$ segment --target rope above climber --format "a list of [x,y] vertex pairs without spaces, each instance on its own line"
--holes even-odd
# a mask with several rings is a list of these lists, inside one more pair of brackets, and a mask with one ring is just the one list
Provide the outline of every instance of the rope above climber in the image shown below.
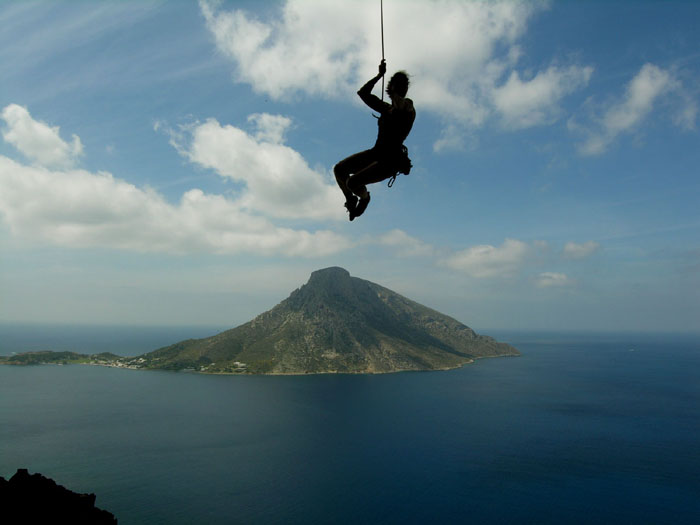
[[377,75],[370,80],[357,93],[367,105],[379,114],[377,139],[373,148],[351,155],[335,165],[334,172],[336,180],[346,199],[345,205],[351,221],[365,212],[370,200],[370,195],[366,185],[390,179],[390,187],[398,173],[409,174],[411,167],[407,149],[403,144],[411,130],[416,115],[412,100],[406,97],[409,85],[408,75],[403,71],[396,72],[388,82],[386,92],[392,103],[385,102],[371,93],[374,86],[386,73],[386,62],[382,58]]

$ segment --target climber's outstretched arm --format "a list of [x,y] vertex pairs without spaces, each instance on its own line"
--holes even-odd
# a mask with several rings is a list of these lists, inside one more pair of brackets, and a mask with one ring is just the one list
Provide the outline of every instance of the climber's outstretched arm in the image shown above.
[[367,82],[358,92],[358,94],[365,103],[373,110],[381,113],[387,109],[390,105],[371,93],[372,89],[379,79],[383,77],[386,71],[386,64],[384,60],[382,60],[379,66],[379,70],[378,74]]

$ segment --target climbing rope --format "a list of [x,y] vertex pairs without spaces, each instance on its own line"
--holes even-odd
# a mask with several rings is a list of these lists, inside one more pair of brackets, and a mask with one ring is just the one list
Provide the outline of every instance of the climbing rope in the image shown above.
[[[383,0],[380,0],[380,16],[381,36],[382,58],[382,62],[386,61],[385,60],[384,31],[383,14]],[[387,185],[390,189],[392,187],[396,179],[398,173],[394,173],[388,181]],[[385,79],[383,74],[382,79],[381,100],[384,101],[384,97],[385,89],[384,83]],[[377,115],[375,118],[379,118]]]
[[[380,11],[381,31],[381,35],[382,57],[382,61],[386,60],[385,59],[384,40],[384,35],[383,12],[383,0],[380,0]],[[382,82],[381,99],[383,102],[384,92],[384,76],[382,76]]]

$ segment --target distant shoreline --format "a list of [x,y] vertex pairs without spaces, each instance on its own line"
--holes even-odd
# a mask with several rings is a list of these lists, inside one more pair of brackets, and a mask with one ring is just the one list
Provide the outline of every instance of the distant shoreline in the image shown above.
[[[243,371],[235,372],[199,370],[189,368],[181,369],[171,369],[133,365],[125,363],[87,362],[83,360],[65,361],[51,361],[9,362],[0,355],[0,365],[11,366],[56,366],[83,365],[132,370],[136,370],[191,373],[205,375],[248,376],[298,376],[321,375],[380,375],[409,372],[431,372],[455,370],[474,363],[478,360],[508,357],[519,357],[519,354],[506,354],[504,355],[482,356],[471,358],[459,365],[447,367],[422,369],[410,368],[381,371],[329,371],[307,372],[257,372]],[[38,353],[31,352],[22,354],[16,354],[17,357],[34,355]],[[60,353],[49,352],[38,352],[43,355]],[[84,355],[84,359],[90,359],[92,355]]]

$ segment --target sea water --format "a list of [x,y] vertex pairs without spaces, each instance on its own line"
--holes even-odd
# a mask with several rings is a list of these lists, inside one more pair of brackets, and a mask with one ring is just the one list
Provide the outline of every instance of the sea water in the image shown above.
[[121,524],[271,523],[700,523],[700,337],[664,335],[523,334],[491,333],[521,350],[522,357],[483,360],[453,371],[375,375],[257,376],[218,376],[187,373],[125,370],[84,365],[64,366],[0,367],[0,475],[8,478],[20,467],[39,472],[76,492],[96,492],[97,506],[113,512]]

